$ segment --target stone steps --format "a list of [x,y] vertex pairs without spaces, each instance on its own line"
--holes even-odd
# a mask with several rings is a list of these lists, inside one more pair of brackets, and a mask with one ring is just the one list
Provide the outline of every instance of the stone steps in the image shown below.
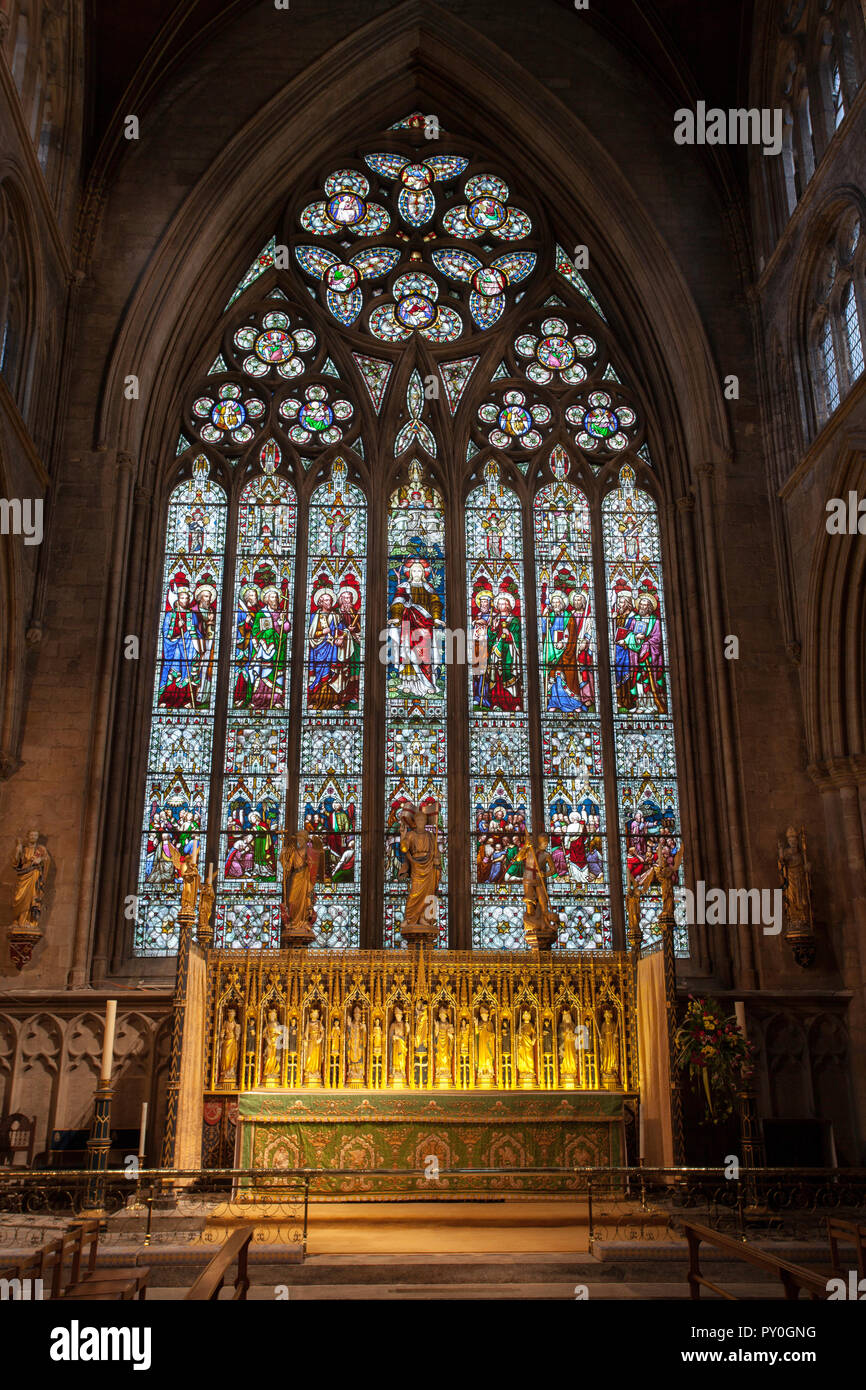
[[[616,1242],[595,1254],[527,1252],[408,1254],[312,1254],[301,1263],[299,1248],[260,1242],[250,1248],[249,1273],[260,1298],[273,1298],[276,1287],[289,1287],[291,1299],[460,1297],[463,1288],[467,1297],[509,1297],[574,1299],[577,1284],[588,1287],[592,1298],[687,1298],[687,1251],[684,1243],[668,1243]],[[159,1297],[179,1296],[209,1261],[217,1247],[209,1244],[105,1250],[105,1265],[131,1263],[151,1267],[150,1284]],[[708,1252],[701,1265],[702,1273],[739,1297],[782,1297],[781,1281],[721,1252],[711,1259]],[[782,1243],[775,1251],[781,1258],[827,1274],[826,1248]]]
[[[290,1285],[288,1300],[283,1296],[280,1301],[499,1301],[575,1301],[575,1286],[571,1283],[518,1282],[506,1283],[396,1283],[352,1283],[301,1285]],[[689,1298],[688,1285],[682,1281],[667,1283],[613,1283],[591,1282],[586,1286],[588,1300],[680,1301]],[[744,1285],[729,1286],[739,1299],[782,1299],[781,1285],[771,1290],[765,1285]],[[177,1287],[148,1288],[147,1300],[160,1301],[182,1299],[184,1290]],[[275,1301],[275,1288],[271,1285],[253,1284],[247,1294],[250,1301]],[[716,1296],[705,1292],[702,1297],[716,1302]]]

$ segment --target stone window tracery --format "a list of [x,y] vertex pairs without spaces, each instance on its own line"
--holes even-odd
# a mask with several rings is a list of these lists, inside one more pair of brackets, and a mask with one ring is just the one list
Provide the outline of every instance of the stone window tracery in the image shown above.
[[864,250],[861,234],[861,217],[858,209],[849,208],[837,221],[833,235],[829,238],[820,254],[813,280],[809,359],[811,366],[815,407],[819,425],[823,423],[833,414],[863,371],[862,324],[863,320]]
[[307,828],[318,847],[317,947],[398,946],[408,877],[399,832],[410,807],[440,844],[439,946],[523,948],[523,834],[547,833],[552,857],[551,904],[562,920],[558,949],[609,949],[623,939],[623,891],[629,874],[644,885],[644,931],[655,936],[660,901],[657,869],[681,844],[658,497],[640,401],[619,374],[606,316],[583,275],[546,231],[547,219],[531,192],[489,158],[441,130],[432,150],[417,113],[329,169],[288,206],[284,226],[257,256],[228,301],[219,335],[186,395],[162,588],[135,939],[138,953],[163,955],[176,947],[176,856],[198,844],[201,867],[215,863],[217,945],[279,946],[284,838]]

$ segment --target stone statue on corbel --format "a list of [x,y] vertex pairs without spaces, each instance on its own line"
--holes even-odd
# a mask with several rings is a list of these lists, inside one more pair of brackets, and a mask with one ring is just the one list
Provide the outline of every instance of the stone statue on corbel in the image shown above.
[[787,828],[784,841],[778,840],[778,865],[782,887],[784,932],[785,939],[791,947],[796,964],[805,970],[814,964],[817,946],[814,928],[811,879],[811,866],[807,858],[805,830],[802,826],[799,831],[792,825]]
[[561,920],[557,914],[551,911],[547,879],[556,870],[548,848],[548,837],[542,833],[535,844],[526,834],[515,859],[523,864],[523,896],[524,906],[523,923],[526,942],[532,950],[550,950],[561,928]]
[[321,837],[312,834],[305,828],[288,837],[279,856],[283,872],[283,900],[281,906],[281,944],[284,948],[295,947],[307,947],[315,940],[315,885],[318,878],[324,850]]
[[401,935],[410,947],[433,946],[438,934],[438,894],[441,871],[441,859],[438,840],[439,804],[433,799],[418,807],[406,802],[399,814],[401,863],[400,876],[409,878],[404,918],[400,924]]
[[34,828],[22,839],[17,839],[12,863],[17,880],[12,903],[13,921],[6,930],[12,962],[19,972],[30,962],[33,950],[43,935],[40,923],[43,911],[46,878],[52,859],[46,847],[40,844],[40,832]]

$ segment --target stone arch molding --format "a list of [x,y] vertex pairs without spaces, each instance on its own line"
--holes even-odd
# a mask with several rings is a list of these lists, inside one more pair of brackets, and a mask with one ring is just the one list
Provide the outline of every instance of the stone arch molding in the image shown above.
[[[444,124],[499,149],[518,180],[543,192],[562,229],[590,247],[593,284],[613,322],[625,364],[678,447],[669,449],[670,487],[680,496],[690,484],[690,466],[711,461],[722,465],[730,455],[730,438],[717,370],[693,298],[672,255],[631,186],[600,143],[551,92],[497,46],[458,19],[421,0],[412,0],[351,34],[266,103],[215,159],[166,229],[118,329],[105,376],[97,424],[97,446],[144,459],[164,458],[190,365],[199,359],[234,283],[272,231],[292,189],[313,183],[315,172],[343,148],[417,108],[436,112]],[[140,378],[141,400],[126,402],[123,381],[132,372]],[[105,191],[94,186],[90,197],[100,201]]]
[[814,438],[823,426],[818,414],[815,401],[814,362],[814,345],[811,340],[812,319],[818,304],[815,294],[816,275],[829,238],[837,231],[847,215],[855,212],[860,216],[861,228],[866,220],[866,194],[854,184],[843,184],[831,189],[815,209],[809,228],[797,255],[785,328],[787,356],[796,374],[806,417],[807,437]]
[[[804,678],[807,746],[811,765],[818,768],[853,759],[859,771],[866,763],[866,673],[862,643],[863,602],[866,589],[866,555],[859,535],[829,535],[824,524],[826,517],[822,513],[819,534],[814,547],[808,594]],[[831,478],[828,497],[846,498],[850,492],[866,496],[866,434],[849,441]]]

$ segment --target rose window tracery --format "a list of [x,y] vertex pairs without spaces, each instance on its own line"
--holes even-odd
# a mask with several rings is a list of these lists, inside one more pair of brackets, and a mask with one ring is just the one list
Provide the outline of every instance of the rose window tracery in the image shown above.
[[280,403],[278,413],[282,420],[287,422],[289,438],[295,443],[307,447],[323,447],[341,442],[354,416],[354,407],[350,401],[325,384],[316,383],[306,387],[303,394],[289,396]]
[[532,228],[531,220],[525,212],[508,204],[510,189],[504,179],[492,174],[480,174],[467,179],[463,189],[467,202],[449,210],[443,218],[443,229],[450,234],[468,240],[489,234],[500,240],[520,240],[530,235]]
[[241,447],[251,442],[266,411],[265,402],[240,384],[225,381],[211,393],[198,395],[193,403],[192,414],[197,432],[204,442],[217,445],[224,448]]
[[506,389],[478,407],[477,417],[480,427],[479,433],[495,448],[506,449],[533,450],[541,444],[553,417],[551,408],[541,399],[517,389]]
[[255,378],[278,377],[289,379],[299,376],[305,371],[318,343],[317,336],[310,328],[292,323],[290,315],[282,310],[270,310],[249,323],[239,326],[232,336],[231,343],[242,371]]
[[374,336],[388,342],[406,341],[415,330],[433,343],[453,341],[460,337],[464,327],[461,317],[453,307],[439,303],[439,287],[429,275],[419,271],[412,271],[397,277],[392,288],[393,302],[379,306],[370,313],[369,326]]
[[369,180],[360,172],[344,168],[329,175],[324,182],[325,199],[309,204],[303,211],[300,218],[301,226],[308,231],[325,237],[348,233],[357,237],[367,237],[380,234],[389,228],[390,218],[385,208],[367,200],[370,189]]
[[515,341],[515,352],[528,379],[540,385],[554,384],[577,385],[585,381],[597,352],[597,341],[587,333],[579,331],[572,332],[564,319],[552,315],[541,323],[539,333],[522,333]]
[[628,447],[635,433],[637,418],[635,411],[627,404],[614,401],[608,391],[599,390],[590,392],[565,410],[566,421],[575,428],[574,441],[582,449],[588,452],[607,450],[619,452]]

